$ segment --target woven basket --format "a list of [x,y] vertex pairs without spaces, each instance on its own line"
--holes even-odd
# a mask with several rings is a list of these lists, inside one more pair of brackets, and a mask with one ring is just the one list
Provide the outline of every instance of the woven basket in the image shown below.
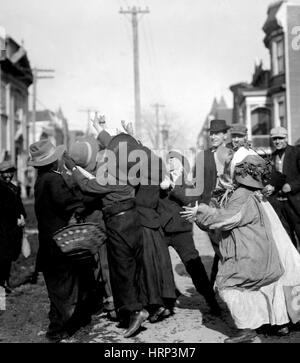
[[92,223],[82,223],[78,224],[72,224],[65,227],[57,231],[53,236],[56,243],[63,253],[64,253],[75,259],[80,259],[84,256],[88,256],[93,255],[98,252],[99,249],[106,239],[106,235],[102,228],[98,224]]

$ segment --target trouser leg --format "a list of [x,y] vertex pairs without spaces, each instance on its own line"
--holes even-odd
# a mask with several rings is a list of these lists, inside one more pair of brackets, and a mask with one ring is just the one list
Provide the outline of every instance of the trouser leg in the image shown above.
[[280,202],[280,211],[279,216],[282,223],[285,229],[289,235],[291,239],[291,240],[295,247],[297,246],[297,242],[295,234],[295,219],[297,219],[292,207],[290,206],[289,201],[284,201]]
[[191,278],[196,289],[205,299],[209,306],[214,309],[218,309],[218,306],[213,289],[208,277],[204,266],[197,250],[196,250],[191,232],[172,234],[172,236],[168,236],[169,244],[175,249],[185,266],[187,271],[191,277]]
[[[292,240],[294,244],[295,248],[296,246],[296,249],[300,242],[300,217],[296,212],[294,208],[290,203],[288,200],[286,206],[288,217],[290,221],[291,228],[294,235],[294,241]],[[295,237],[296,235],[297,239]]]
[[104,308],[109,311],[110,311],[114,310],[114,306],[112,289],[110,279],[109,266],[108,262],[107,249],[107,244],[105,243],[101,246],[100,251],[100,265],[101,275],[104,286],[105,293],[104,302]]
[[210,278],[211,285],[214,286],[214,285],[218,271],[218,266],[220,259],[219,255],[217,254],[215,254],[212,267]]
[[140,300],[140,277],[142,265],[143,251],[142,231],[138,221],[138,215],[134,209],[133,211],[127,211],[125,214],[116,216],[106,219],[106,224],[108,237],[107,250],[111,283],[115,306],[120,314],[126,314],[143,309]]

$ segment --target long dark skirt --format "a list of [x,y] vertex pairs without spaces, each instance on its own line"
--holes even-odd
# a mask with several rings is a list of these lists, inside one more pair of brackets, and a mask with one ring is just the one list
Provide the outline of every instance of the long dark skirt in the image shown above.
[[163,233],[161,229],[156,230],[145,227],[143,227],[143,244],[144,248],[143,259],[143,272],[142,291],[147,301],[147,305],[160,306],[170,305],[170,301],[175,302],[176,298],[174,277],[172,267],[171,260],[167,244],[165,243]]
[[67,265],[63,266],[58,266],[53,269],[48,269],[43,272],[50,302],[49,320],[50,320],[48,331],[52,333],[60,333],[64,331],[70,334],[72,334],[78,329],[86,323],[87,323],[91,315],[91,304],[90,297],[94,284],[94,278],[93,267],[90,265],[78,268],[71,265]]

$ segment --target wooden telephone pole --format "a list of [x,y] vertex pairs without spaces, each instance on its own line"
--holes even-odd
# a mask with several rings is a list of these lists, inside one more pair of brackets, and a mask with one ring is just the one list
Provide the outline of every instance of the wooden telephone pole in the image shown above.
[[148,8],[143,10],[134,6],[131,9],[130,7],[126,10],[120,9],[120,14],[126,15],[129,14],[131,15],[131,20],[133,32],[133,44],[134,66],[134,80],[135,102],[135,131],[138,139],[141,135],[141,110],[140,87],[139,64],[139,53],[138,30],[138,14],[145,14],[150,12]]
[[161,132],[160,127],[160,123],[159,112],[160,108],[162,108],[166,106],[158,103],[156,103],[151,106],[155,108],[156,125],[156,129],[155,127],[156,132],[155,133],[155,144],[156,149],[159,149],[160,145],[160,134]]

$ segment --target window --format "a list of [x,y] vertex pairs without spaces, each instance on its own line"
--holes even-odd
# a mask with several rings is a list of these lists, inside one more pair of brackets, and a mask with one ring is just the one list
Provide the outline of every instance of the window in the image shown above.
[[285,68],[284,57],[285,56],[284,51],[284,43],[283,39],[275,41],[272,44],[272,55],[273,71],[273,75],[283,74],[285,72]]
[[280,122],[280,126],[285,127],[286,127],[286,116],[285,103],[283,100],[278,102],[278,115]]
[[6,112],[6,91],[5,84],[3,83],[1,83],[0,96],[1,97],[0,102],[0,114],[5,114]]
[[278,74],[280,74],[284,73],[284,47],[283,40],[281,40],[277,42],[277,58],[278,70]]
[[264,135],[269,135],[271,128],[271,114],[269,109],[262,107],[255,109],[251,114],[252,134],[253,136]]

